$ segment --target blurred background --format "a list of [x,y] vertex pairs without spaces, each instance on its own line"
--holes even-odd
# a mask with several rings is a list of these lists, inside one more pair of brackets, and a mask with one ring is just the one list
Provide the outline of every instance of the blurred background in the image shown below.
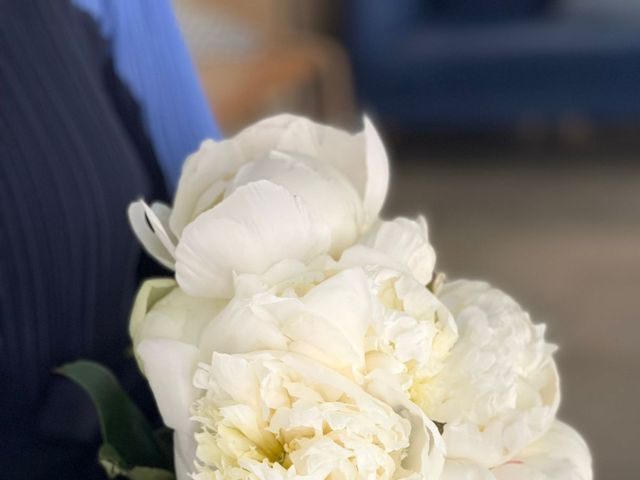
[[518,299],[538,322],[548,322],[548,339],[561,346],[557,356],[564,383],[561,417],[579,428],[592,448],[597,478],[636,480],[640,467],[636,444],[640,423],[640,53],[640,2],[634,0],[287,0],[174,0],[179,20],[212,107],[224,133],[229,135],[269,113],[289,111],[348,128],[357,128],[363,110],[378,122],[388,143],[393,164],[392,189],[387,204],[387,215],[426,212],[441,269],[451,277],[486,278]]

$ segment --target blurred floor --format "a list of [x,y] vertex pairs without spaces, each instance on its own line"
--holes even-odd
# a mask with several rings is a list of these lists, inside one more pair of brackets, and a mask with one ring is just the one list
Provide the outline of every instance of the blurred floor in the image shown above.
[[422,155],[406,155],[393,165],[392,189],[387,204],[387,215],[426,212],[430,227],[430,235],[438,253],[438,268],[451,277],[485,279],[511,294],[531,313],[534,321],[548,323],[547,339],[561,346],[557,356],[563,383],[563,400],[560,417],[576,426],[586,437],[592,450],[597,479],[636,480],[640,469],[640,456],[636,452],[637,431],[640,426],[640,347],[640,166],[612,166],[611,161],[570,164],[551,157],[534,167],[511,154],[495,163],[476,162],[480,167],[451,158],[434,158],[425,147]]

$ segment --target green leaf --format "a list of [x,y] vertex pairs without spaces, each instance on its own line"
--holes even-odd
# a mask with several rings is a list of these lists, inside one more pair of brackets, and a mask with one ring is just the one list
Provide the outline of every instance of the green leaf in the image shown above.
[[127,466],[114,448],[110,445],[106,443],[99,449],[99,461],[105,470],[109,478],[125,477],[131,480],[175,480],[175,475],[167,470],[156,468],[138,466],[131,468]]
[[120,456],[116,450],[108,443],[104,443],[100,448],[98,454],[99,463],[101,464],[109,478],[115,478],[126,473],[129,469],[129,467]]
[[75,382],[89,394],[98,412],[103,440],[105,444],[100,451],[100,459],[104,466],[106,462],[117,476],[117,469],[128,470],[138,466],[162,468],[171,468],[171,461],[164,454],[156,442],[153,431],[147,420],[121,387],[112,373],[97,363],[81,360],[61,366],[57,371]]
[[161,469],[145,467],[135,467],[128,472],[127,476],[132,480],[175,480],[175,475],[169,471]]

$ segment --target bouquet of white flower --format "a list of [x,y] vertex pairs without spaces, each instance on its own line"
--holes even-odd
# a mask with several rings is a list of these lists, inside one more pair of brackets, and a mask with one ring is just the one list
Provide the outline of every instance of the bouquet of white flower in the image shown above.
[[386,152],[374,127],[365,119],[363,132],[353,135],[294,116],[282,115],[256,123],[232,139],[216,142],[208,140],[186,161],[173,205],[134,203],[128,210],[132,227],[147,251],[175,273],[175,278],[151,279],[140,287],[129,324],[136,358],[151,387],[163,419],[174,438],[155,434],[106,371],[84,361],[63,367],[63,372],[89,390],[101,414],[105,443],[99,456],[108,473],[136,479],[254,479],[258,480],[387,479],[467,480],[592,479],[588,446],[574,430],[556,419],[560,397],[558,373],[553,358],[554,346],[544,340],[544,325],[536,325],[511,297],[485,283],[464,280],[448,281],[434,271],[435,257],[424,218],[383,220],[378,217],[387,192],[389,173]]

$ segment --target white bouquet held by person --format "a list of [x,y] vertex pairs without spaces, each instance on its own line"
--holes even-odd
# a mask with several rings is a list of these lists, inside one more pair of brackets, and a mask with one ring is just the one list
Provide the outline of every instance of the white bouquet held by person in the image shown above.
[[[385,149],[373,125],[365,118],[362,132],[351,134],[295,116],[281,115],[261,121],[226,141],[207,140],[186,161],[173,205],[133,203],[129,211],[130,222],[146,251],[176,275],[147,281],[140,287],[129,326],[139,366],[149,382],[165,425],[172,430],[172,460],[137,462],[104,424],[105,443],[100,456],[109,473],[138,478],[293,480],[352,479],[502,480],[551,479],[591,480],[590,452],[579,434],[556,418],[560,398],[559,379],[553,356],[555,347],[544,340],[544,325],[535,324],[511,297],[485,283],[465,280],[448,281],[434,272],[435,256],[424,217],[383,220],[379,216],[388,189],[389,169]],[[162,450],[159,440],[146,447]]]

